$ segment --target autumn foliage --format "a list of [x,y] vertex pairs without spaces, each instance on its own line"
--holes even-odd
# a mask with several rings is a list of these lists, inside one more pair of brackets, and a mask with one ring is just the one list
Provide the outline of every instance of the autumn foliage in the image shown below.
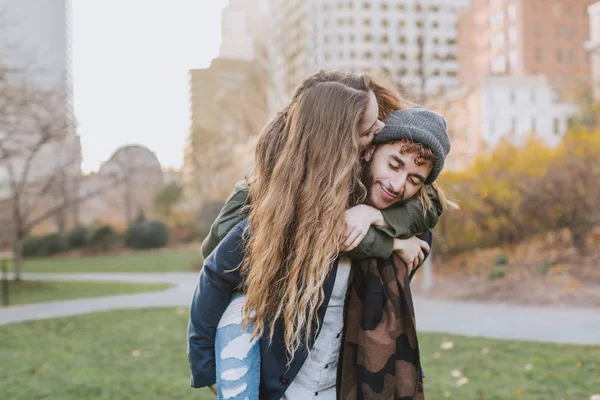
[[436,229],[438,233],[438,250],[443,254],[453,254],[474,248],[511,244],[534,234],[566,228],[570,232],[574,247],[581,252],[585,251],[585,237],[600,221],[600,128],[593,131],[581,127],[571,129],[557,148],[552,148],[532,135],[524,146],[517,146],[507,141],[501,142],[494,151],[480,156],[469,169],[459,172],[447,172],[442,175],[441,183],[461,206],[461,211],[445,213]]

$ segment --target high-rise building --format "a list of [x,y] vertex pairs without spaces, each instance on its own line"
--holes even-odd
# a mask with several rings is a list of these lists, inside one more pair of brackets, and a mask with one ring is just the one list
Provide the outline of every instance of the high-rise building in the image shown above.
[[[0,165],[0,198],[12,195],[6,164],[17,170],[17,177],[24,168],[24,159],[31,159],[25,184],[40,184],[46,181],[56,181],[56,176],[60,175],[60,179],[68,189],[71,196],[75,196],[81,171],[81,149],[79,139],[75,131],[73,111],[73,99],[71,57],[71,0],[0,0],[0,83],[21,99],[29,107],[38,111],[38,115],[45,118],[44,126],[38,128],[39,133],[22,127],[28,125],[25,119],[18,123],[13,134],[43,136],[41,129],[52,129],[57,133],[58,129],[65,139],[59,142],[52,140],[45,144],[35,153],[29,148],[21,149],[23,153],[11,158]],[[29,142],[34,142],[40,139],[35,136]],[[43,115],[42,109],[50,115]],[[77,214],[76,206],[73,213]]]
[[600,2],[596,2],[588,7],[590,29],[589,40],[585,45],[587,51],[588,51],[591,63],[591,70],[594,98],[600,101]]
[[542,74],[547,76],[551,84],[563,98],[570,99],[590,79],[590,63],[583,46],[588,37],[589,23],[587,15],[587,8],[595,0],[472,0],[469,9],[460,17],[458,25],[458,45],[459,77],[462,84],[470,84],[483,79],[489,75],[505,75],[522,76]]
[[458,63],[456,59],[457,47],[457,34],[456,25],[459,13],[468,6],[468,0],[445,1],[441,0],[357,1],[325,0],[269,0],[270,28],[269,37],[277,39],[270,41],[271,74],[272,80],[269,96],[271,114],[278,109],[288,100],[291,93],[304,77],[318,69],[339,70],[354,72],[369,70],[385,74],[395,82],[405,87],[415,100],[421,100],[426,95],[432,95],[457,86]]
[[258,46],[257,41],[261,39],[263,31],[262,16],[264,12],[262,0],[229,0],[228,4],[222,11],[221,38],[221,43],[219,51],[219,58],[237,59],[251,61],[261,56],[261,50]]
[[430,102],[429,106],[446,117],[448,124],[448,129],[452,142],[452,150],[445,165],[449,169],[459,170],[469,166],[476,156],[495,147],[501,139],[506,139],[517,145],[522,145],[531,134],[552,146],[557,145],[566,132],[568,120],[575,112],[576,108],[573,104],[560,101],[559,97],[544,75],[523,77],[507,76],[489,76],[482,81],[471,85],[464,85]]

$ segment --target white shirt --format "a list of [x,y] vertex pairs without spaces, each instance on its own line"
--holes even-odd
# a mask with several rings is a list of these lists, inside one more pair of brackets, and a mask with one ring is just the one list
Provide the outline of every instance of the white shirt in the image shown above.
[[335,282],[331,297],[326,310],[321,330],[306,360],[295,378],[284,393],[282,400],[336,400],[336,389],[337,369],[344,324],[343,314],[350,270],[350,259],[344,257],[339,260]]

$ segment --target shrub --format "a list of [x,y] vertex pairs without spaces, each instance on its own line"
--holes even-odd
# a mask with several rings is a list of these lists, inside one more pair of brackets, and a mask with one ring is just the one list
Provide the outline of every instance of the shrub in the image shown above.
[[94,231],[89,228],[82,226],[76,226],[68,235],[67,240],[70,248],[77,249],[85,247],[89,245],[92,241],[94,235]]
[[93,233],[91,239],[90,244],[94,246],[105,248],[111,245],[118,243],[120,239],[120,235],[109,225],[103,225],[96,229]]
[[164,247],[168,243],[169,237],[169,230],[166,224],[160,221],[150,220],[139,220],[131,224],[126,232],[125,243],[128,247],[139,249],[147,249]]
[[548,262],[543,262],[538,268],[538,273],[541,275],[546,275],[548,272],[553,266],[552,264]]
[[495,258],[494,263],[496,265],[504,265],[508,264],[509,259],[507,254],[503,253],[504,254],[501,254]]
[[40,246],[40,237],[36,236],[30,236],[24,239],[22,253],[24,257],[32,257],[39,256]]
[[496,268],[490,271],[489,276],[491,280],[501,279],[505,277],[508,272],[508,268],[504,267],[499,267],[501,268]]
[[30,236],[25,239],[23,243],[23,257],[37,257],[53,255],[68,250],[69,246],[68,242],[66,238],[57,233],[54,233],[42,236]]

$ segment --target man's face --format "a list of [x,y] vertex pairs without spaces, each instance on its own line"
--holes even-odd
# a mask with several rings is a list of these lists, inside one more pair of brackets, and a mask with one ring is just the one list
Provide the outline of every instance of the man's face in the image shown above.
[[431,172],[433,166],[431,162],[425,162],[420,165],[416,165],[417,153],[401,153],[403,142],[394,142],[396,143],[385,144],[369,149],[365,155],[365,159],[368,163],[365,167],[363,181],[368,190],[368,203],[378,209],[385,209],[401,201],[410,199],[418,192]]

